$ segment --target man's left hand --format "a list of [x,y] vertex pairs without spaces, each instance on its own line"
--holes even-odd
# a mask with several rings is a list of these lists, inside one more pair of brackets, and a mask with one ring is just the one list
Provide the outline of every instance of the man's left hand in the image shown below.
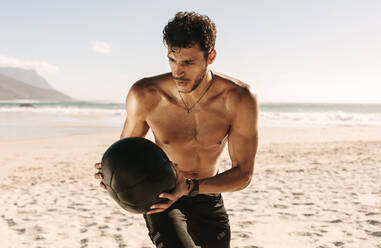
[[171,193],[162,193],[158,196],[161,198],[165,198],[169,200],[162,203],[159,203],[155,204],[150,207],[151,210],[147,211],[146,214],[152,214],[162,212],[169,208],[172,204],[184,195],[188,195],[188,184],[186,181],[186,179],[182,173],[179,169],[177,165],[172,163],[172,165],[176,172],[177,178],[176,182],[176,186],[173,192]]

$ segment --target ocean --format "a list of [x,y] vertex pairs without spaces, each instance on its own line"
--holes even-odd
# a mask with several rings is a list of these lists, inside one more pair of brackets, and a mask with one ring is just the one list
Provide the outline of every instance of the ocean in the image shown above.
[[[17,139],[43,137],[57,136],[82,133],[115,130],[121,131],[126,116],[124,103],[92,102],[87,101],[65,102],[50,102],[28,101],[17,100],[19,101],[0,101],[0,139]],[[340,104],[318,103],[261,103],[259,115],[259,127],[321,127],[344,126],[381,126],[381,104]],[[21,104],[31,104],[33,107],[22,107]]]

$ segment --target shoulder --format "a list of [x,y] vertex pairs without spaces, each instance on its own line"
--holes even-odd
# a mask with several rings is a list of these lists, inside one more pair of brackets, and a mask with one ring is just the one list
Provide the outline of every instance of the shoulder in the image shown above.
[[127,101],[133,100],[139,102],[137,103],[141,103],[145,104],[153,102],[154,103],[161,99],[160,98],[161,92],[164,84],[170,80],[168,80],[170,77],[170,73],[167,73],[163,74],[150,77],[146,77],[139,80],[132,85],[130,89],[127,97]]
[[229,112],[234,113],[237,111],[237,108],[246,108],[250,109],[254,111],[257,109],[258,105],[256,93],[254,91],[250,86],[250,85],[238,79],[225,75],[216,72],[216,76],[224,96],[225,106]]
[[169,76],[167,72],[166,74],[157,75],[157,76],[143,78],[134,83],[131,87],[128,93],[126,100],[126,110],[128,115],[137,117],[144,118],[156,108],[162,98],[162,94],[160,88],[162,87],[161,85],[168,81]]
[[146,95],[151,95],[157,93],[159,91],[163,84],[167,82],[170,77],[170,73],[167,73],[163,74],[150,77],[146,77],[139,80],[132,85],[129,93],[131,93],[139,97],[142,97]]

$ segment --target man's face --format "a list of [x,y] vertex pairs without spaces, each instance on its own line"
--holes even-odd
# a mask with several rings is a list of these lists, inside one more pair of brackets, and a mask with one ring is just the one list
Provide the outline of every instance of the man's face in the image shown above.
[[178,90],[183,93],[188,93],[196,89],[202,81],[206,75],[208,62],[204,56],[204,52],[200,48],[198,43],[189,48],[185,48],[175,47],[168,46],[168,55],[169,63],[172,73],[173,78],[176,84]]

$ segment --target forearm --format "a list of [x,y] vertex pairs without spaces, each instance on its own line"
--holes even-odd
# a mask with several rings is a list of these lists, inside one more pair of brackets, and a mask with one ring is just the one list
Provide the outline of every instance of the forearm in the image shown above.
[[213,177],[202,179],[199,180],[199,194],[215,193],[228,192],[241,190],[249,185],[252,177],[252,171],[248,172],[241,169],[240,167],[236,166]]

